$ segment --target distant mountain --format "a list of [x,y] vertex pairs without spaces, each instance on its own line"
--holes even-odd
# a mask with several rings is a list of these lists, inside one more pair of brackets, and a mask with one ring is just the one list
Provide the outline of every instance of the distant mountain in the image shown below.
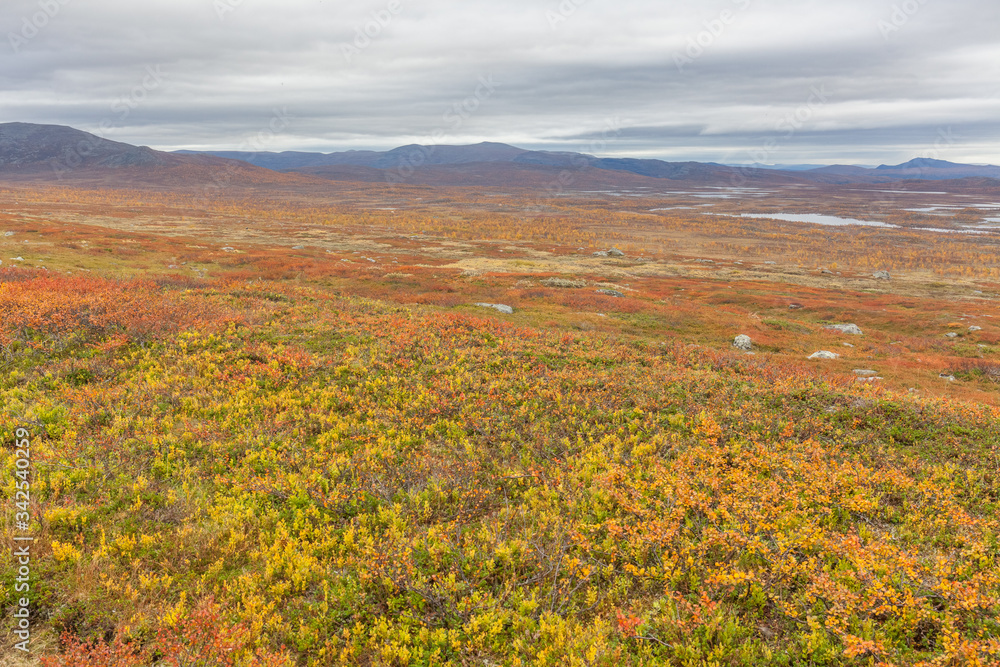
[[928,158],[917,158],[898,165],[882,165],[873,169],[855,166],[837,165],[805,171],[802,175],[818,182],[835,183],[886,183],[904,180],[948,180],[972,178],[983,178],[1000,179],[1000,167],[989,165],[969,165]]
[[632,158],[602,158],[582,153],[528,150],[501,143],[487,142],[471,145],[408,145],[385,151],[351,151],[330,153],[292,152],[165,152],[108,140],[69,127],[23,123],[0,124],[0,179],[70,180],[94,183],[210,187],[274,185],[321,187],[330,180],[425,185],[512,186],[562,191],[611,187],[664,187],[664,181],[704,187],[772,187],[795,184],[877,184],[908,180],[972,179],[1000,179],[1000,167],[961,164],[921,157],[899,165],[882,165],[876,168],[842,165],[809,168],[805,165],[790,165],[784,169],[762,165],[742,166]]
[[[752,168],[736,168],[715,164],[624,158],[600,158],[582,153],[527,150],[500,143],[484,142],[473,145],[407,145],[387,151],[351,151],[327,154],[298,152],[270,153],[213,152],[209,155],[243,160],[259,166],[319,176],[336,180],[351,180],[351,172],[344,170],[347,166],[383,170],[387,182],[403,175],[407,183],[509,185],[515,182],[526,184],[533,172],[538,179],[558,178],[560,170],[571,170],[575,187],[581,187],[581,171],[621,172],[642,178],[679,180],[718,185],[772,185],[803,181],[790,173]],[[586,180],[595,184],[622,183],[625,175],[595,177],[592,173]],[[369,181],[375,177],[370,171],[359,171],[356,180]],[[450,168],[460,165],[477,165],[476,169],[462,171]],[[544,179],[533,184],[544,185]],[[507,165],[505,170],[495,165]]]
[[[387,151],[352,151],[329,153],[289,152],[279,153],[212,152],[216,156],[243,160],[259,166],[282,171],[304,173],[336,180],[378,181],[377,173],[366,171],[351,172],[350,166],[385,171],[385,180],[392,181],[395,174],[406,173],[406,181],[411,183],[468,184],[474,173],[479,175],[478,184],[521,182],[531,174],[522,166],[555,167],[577,171],[594,169],[627,173],[647,178],[681,181],[702,185],[744,185],[764,187],[796,183],[844,184],[849,183],[885,183],[908,179],[929,180],[968,178],[1000,178],[1000,167],[965,165],[926,158],[917,158],[901,165],[873,168],[845,165],[824,166],[808,165],[751,165],[745,166],[695,162],[670,162],[653,159],[623,158],[600,158],[582,153],[527,150],[501,143],[484,142],[479,144],[463,146],[437,145],[407,145]],[[509,174],[496,167],[463,172],[442,167],[474,164],[507,164]],[[615,181],[606,177],[597,181]],[[549,172],[542,170],[539,177]]]
[[0,172],[30,172],[63,168],[97,167],[162,166],[178,162],[178,158],[168,153],[161,153],[146,147],[138,147],[108,140],[69,127],[53,125],[40,125],[25,123],[0,123]]
[[180,155],[109,140],[69,127],[15,122],[0,124],[0,178],[7,180],[52,180],[78,182],[96,185],[123,185],[138,184],[175,187],[186,186],[203,188],[258,185],[265,183],[285,183],[306,177],[282,174],[249,165],[242,161],[226,159],[209,155]]

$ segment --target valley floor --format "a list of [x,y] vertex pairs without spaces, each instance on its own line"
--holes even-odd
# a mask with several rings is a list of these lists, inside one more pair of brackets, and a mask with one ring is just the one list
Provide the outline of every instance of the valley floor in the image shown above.
[[[15,525],[18,451],[4,446],[5,537],[34,536],[30,578],[33,657],[48,665],[184,663],[194,657],[219,665],[807,665],[988,665],[1000,662],[1000,369],[1000,315],[994,241],[955,235],[927,247],[926,233],[907,230],[804,230],[784,222],[627,213],[605,198],[543,209],[510,195],[501,202],[517,213],[473,209],[481,195],[424,190],[341,192],[342,209],[313,202],[227,200],[208,204],[173,194],[20,188],[4,190],[0,249],[0,438],[13,445],[19,427],[31,433],[29,529]],[[15,609],[16,564],[0,564],[0,603]],[[0,633],[6,664],[20,665],[13,624],[7,615]],[[752,338],[752,355],[732,347],[739,333]],[[815,260],[836,239],[837,262]],[[830,330],[833,324],[857,324],[860,335]],[[806,358],[821,349],[840,355],[827,361]],[[592,255],[616,245],[624,257]],[[508,315],[476,303],[511,305]]]

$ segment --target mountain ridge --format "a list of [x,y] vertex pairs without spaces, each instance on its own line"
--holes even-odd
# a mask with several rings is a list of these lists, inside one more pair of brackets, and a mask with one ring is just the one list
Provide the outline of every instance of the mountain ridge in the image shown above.
[[270,152],[223,151],[161,151],[110,140],[66,126],[17,122],[0,124],[0,176],[11,178],[89,178],[196,184],[223,180],[223,186],[291,183],[332,181],[350,181],[442,185],[467,185],[565,188],[649,186],[668,181],[702,186],[761,187],[802,184],[876,184],[911,180],[918,181],[985,179],[1000,180],[1000,167],[992,165],[971,165],[918,157],[898,165],[882,165],[874,168],[846,165],[831,165],[808,169],[779,169],[753,165],[735,166],[693,161],[670,162],[651,158],[603,157],[568,151],[530,150],[495,141],[466,145],[405,145],[386,151],[355,150],[329,153],[298,151]]

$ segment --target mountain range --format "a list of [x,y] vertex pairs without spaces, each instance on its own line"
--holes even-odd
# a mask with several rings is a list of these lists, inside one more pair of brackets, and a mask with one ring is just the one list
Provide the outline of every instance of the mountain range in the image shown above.
[[821,166],[795,165],[785,168],[762,166],[737,166],[697,162],[669,162],[655,159],[603,158],[581,153],[528,150],[492,141],[462,146],[434,145],[407,145],[387,151],[303,152],[176,151],[165,152],[109,140],[65,126],[22,123],[0,123],[0,178],[8,179],[101,181],[158,184],[190,183],[240,185],[321,183],[328,180],[431,185],[542,187],[553,189],[585,189],[593,187],[658,187],[665,181],[682,181],[694,186],[774,186],[786,184],[875,184],[911,180],[1000,179],[1000,166],[962,164],[920,157],[902,164],[870,168],[848,165]]

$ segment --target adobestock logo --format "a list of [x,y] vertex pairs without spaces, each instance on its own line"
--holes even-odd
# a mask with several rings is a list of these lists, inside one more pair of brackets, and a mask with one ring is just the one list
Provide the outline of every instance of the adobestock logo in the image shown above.
[[402,12],[402,4],[400,0],[390,0],[384,9],[373,11],[371,15],[371,19],[362,26],[354,25],[355,36],[353,42],[340,44],[341,53],[349,64],[359,55],[372,44],[393,21],[394,17]]
[[60,12],[71,0],[39,0],[36,7],[40,10],[28,16],[22,17],[22,23],[19,32],[8,32],[8,39],[14,53],[19,54],[22,48],[38,35]]

